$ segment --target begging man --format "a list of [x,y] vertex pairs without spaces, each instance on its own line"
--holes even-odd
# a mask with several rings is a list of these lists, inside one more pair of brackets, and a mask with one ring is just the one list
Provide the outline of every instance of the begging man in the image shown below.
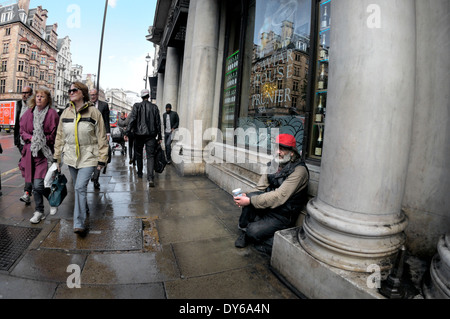
[[296,147],[296,141],[295,137],[289,134],[280,134],[276,140],[277,149],[275,154],[274,161],[268,164],[268,166],[278,165],[277,171],[272,174],[263,174],[254,191],[234,198],[235,204],[242,208],[242,212],[239,220],[239,227],[243,232],[235,242],[235,246],[239,248],[245,248],[250,242],[255,244],[256,249],[270,255],[272,250],[274,232],[295,226],[300,213],[308,201],[308,192],[309,172]]

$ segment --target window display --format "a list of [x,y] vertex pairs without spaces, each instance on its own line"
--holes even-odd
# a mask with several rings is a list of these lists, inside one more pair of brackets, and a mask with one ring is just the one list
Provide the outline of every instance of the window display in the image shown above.
[[331,0],[324,0],[319,3],[318,35],[317,60],[316,69],[317,67],[314,97],[314,104],[311,129],[311,137],[308,157],[315,159],[320,159],[322,156],[322,151],[323,139],[325,131],[327,99],[328,79],[328,74],[330,47],[329,43],[330,37],[331,15]]

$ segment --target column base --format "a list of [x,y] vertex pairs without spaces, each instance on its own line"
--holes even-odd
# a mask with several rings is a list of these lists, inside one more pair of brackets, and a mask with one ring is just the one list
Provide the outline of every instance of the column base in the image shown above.
[[284,279],[297,290],[306,297],[312,299],[386,299],[378,291],[377,287],[369,288],[368,283],[369,276],[373,274],[348,271],[339,269],[326,264],[318,260],[306,252],[299,243],[297,239],[299,228],[294,228],[286,230],[280,231],[275,234],[274,243],[271,260],[272,270]]
[[307,209],[308,213],[298,239],[303,249],[316,258],[332,266],[345,270],[367,273],[374,267],[379,267],[382,271],[391,269],[396,256],[406,239],[403,231],[407,225],[407,220],[404,214],[400,213],[395,215],[389,214],[381,215],[366,214],[350,212],[330,206],[316,198],[308,202]]
[[438,252],[433,258],[430,268],[429,272],[424,280],[423,290],[424,294],[427,299],[450,299],[450,236],[446,235],[441,238],[438,243]]

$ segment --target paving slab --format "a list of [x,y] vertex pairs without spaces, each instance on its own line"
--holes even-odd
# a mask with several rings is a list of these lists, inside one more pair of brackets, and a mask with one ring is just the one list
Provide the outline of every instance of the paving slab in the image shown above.
[[[268,273],[267,267],[258,267],[254,266],[210,275],[184,279],[165,283],[167,298],[170,299],[286,299],[286,298],[299,299],[294,295],[287,288],[279,284],[275,281],[270,280],[272,274]],[[273,286],[274,281],[277,284]]]
[[29,250],[15,267],[11,274],[18,277],[33,279],[40,281],[57,282],[66,282],[71,273],[67,271],[68,265],[79,265],[82,269],[88,255],[82,254],[75,254],[62,251],[49,250],[45,249],[41,249],[37,250]]
[[74,288],[70,289],[65,285],[60,285],[57,289],[54,298],[57,299],[166,299],[164,287],[163,283],[153,283],[149,284],[127,285],[110,285],[104,286],[82,285],[81,289]]
[[162,244],[191,241],[200,240],[210,238],[225,237],[229,234],[219,219],[214,216],[205,216],[195,216],[176,218],[172,218],[157,220],[157,225],[159,232],[160,239]]
[[261,255],[257,254],[249,247],[241,249],[234,247],[235,237],[222,237],[203,240],[186,242],[174,243],[173,248],[182,275],[187,278],[213,274],[246,267],[256,264],[263,264],[267,262]]
[[73,220],[61,220],[40,246],[44,248],[71,250],[104,251],[137,250],[141,250],[143,246],[142,237],[142,220],[135,218],[104,218],[106,219],[92,220],[89,224],[89,230],[86,236],[78,236],[73,233]]
[[84,268],[81,274],[81,282],[88,285],[97,284],[109,285],[126,284],[155,283],[180,278],[175,259],[170,248],[170,246],[160,252],[134,253],[126,253],[116,254],[112,253],[96,254],[89,255]]
[[50,282],[45,282],[15,277],[8,275],[0,274],[0,299],[49,299],[53,298],[56,289],[58,284]]

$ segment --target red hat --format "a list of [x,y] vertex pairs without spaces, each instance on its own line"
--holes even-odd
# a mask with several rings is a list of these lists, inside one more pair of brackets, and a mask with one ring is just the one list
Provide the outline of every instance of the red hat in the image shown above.
[[279,134],[276,139],[276,143],[282,145],[282,146],[291,148],[296,149],[296,145],[297,146],[295,137],[289,134]]

